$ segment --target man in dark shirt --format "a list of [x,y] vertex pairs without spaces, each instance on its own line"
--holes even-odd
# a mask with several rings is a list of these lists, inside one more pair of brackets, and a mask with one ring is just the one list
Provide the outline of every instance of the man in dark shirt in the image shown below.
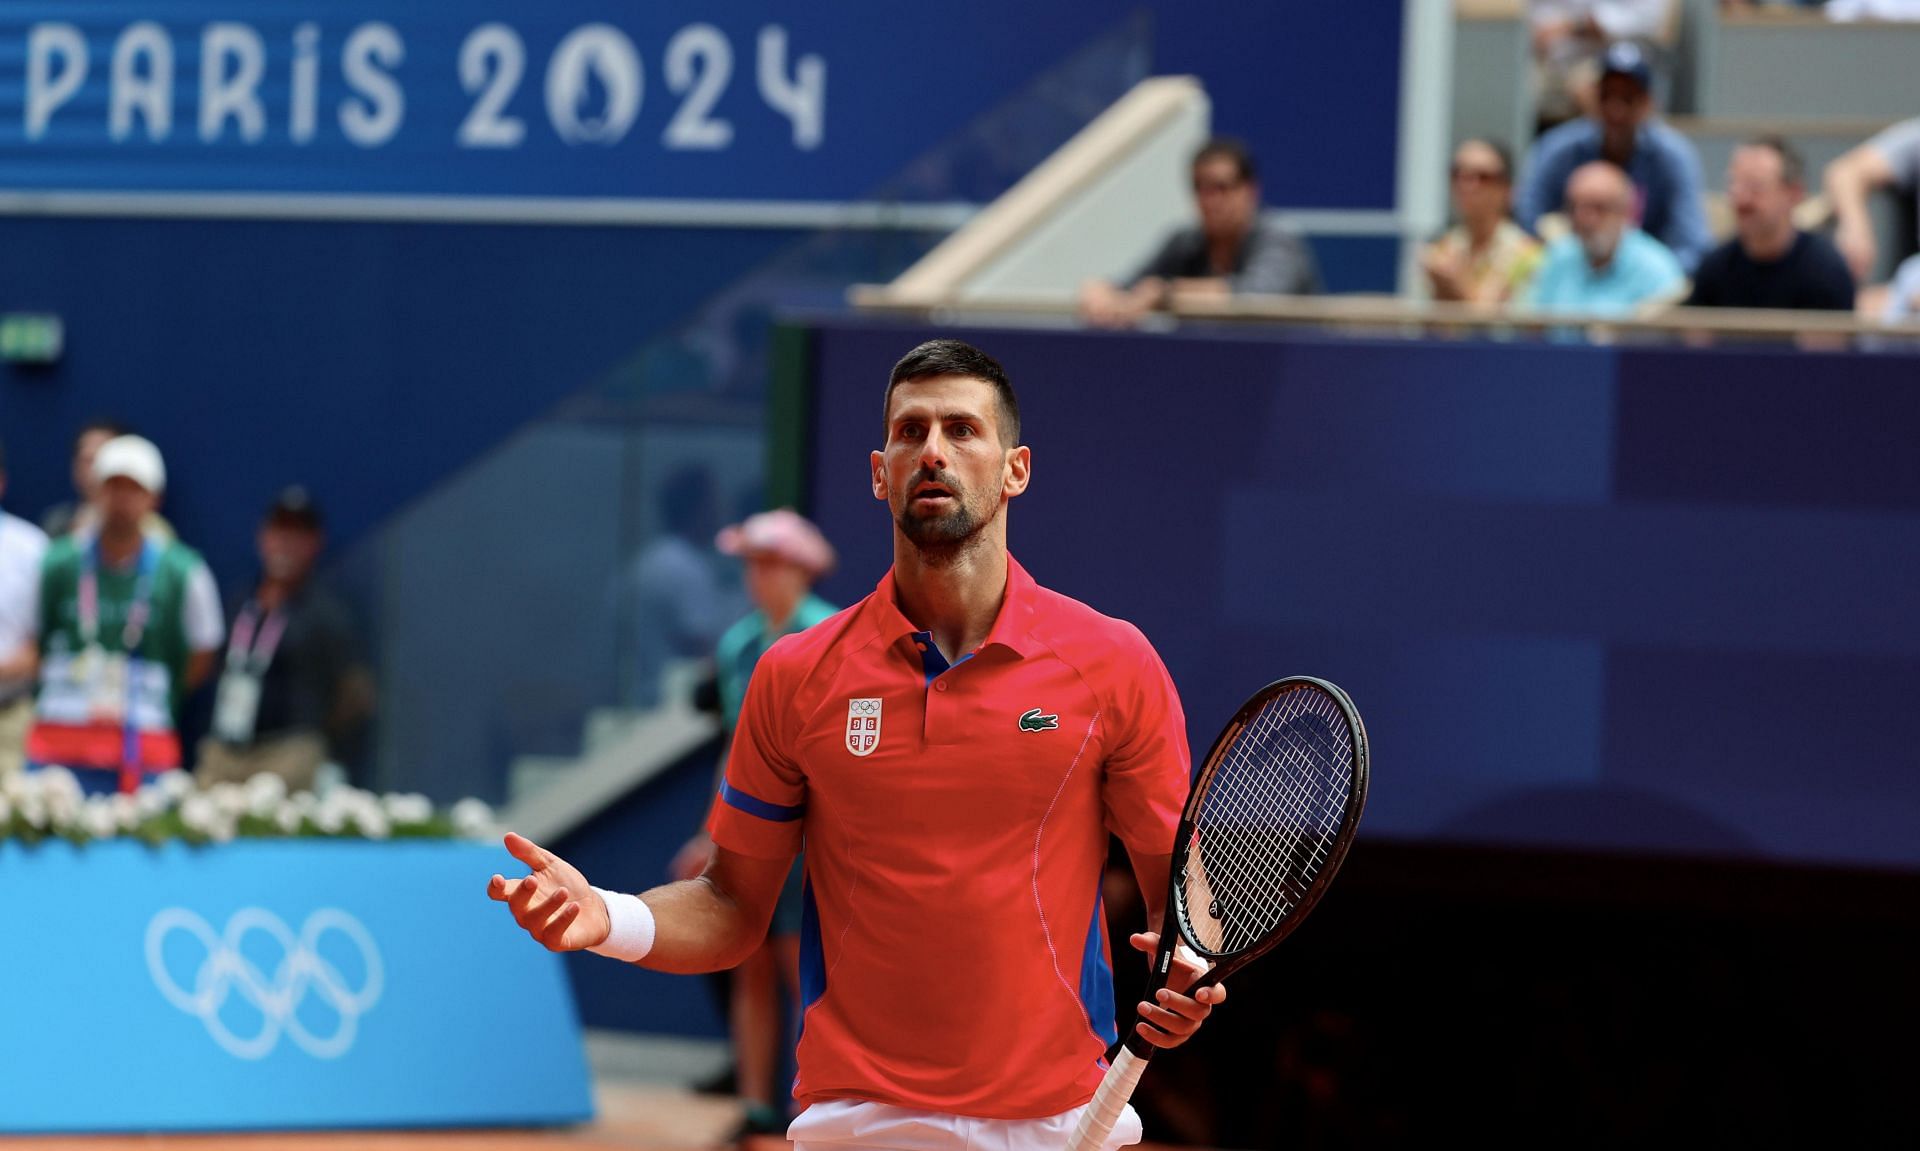
[[322,513],[304,489],[295,487],[282,491],[267,511],[256,538],[262,576],[231,617],[228,646],[217,692],[211,734],[200,744],[197,774],[202,783],[243,780],[262,771],[280,775],[292,790],[311,790],[320,766],[339,755],[342,743],[354,737],[372,709],[372,683],[360,659],[358,638],[347,608],[311,578],[324,541]]
[[1737,147],[1729,164],[1727,186],[1736,222],[1736,238],[1709,253],[1698,267],[1689,306],[1817,310],[1851,310],[1854,302],[1854,282],[1848,267],[1832,243],[1823,236],[1801,231],[1793,224],[1793,211],[1804,196],[1804,162],[1791,146],[1777,137],[1760,137]]
[[1192,164],[1193,185],[1200,225],[1177,230],[1155,255],[1123,288],[1096,279],[1083,286],[1080,303],[1081,317],[1100,326],[1125,327],[1174,300],[1223,299],[1233,293],[1304,295],[1321,291],[1318,269],[1311,251],[1301,239],[1285,229],[1261,219],[1261,192],[1254,160],[1242,143],[1215,137],[1196,154]]

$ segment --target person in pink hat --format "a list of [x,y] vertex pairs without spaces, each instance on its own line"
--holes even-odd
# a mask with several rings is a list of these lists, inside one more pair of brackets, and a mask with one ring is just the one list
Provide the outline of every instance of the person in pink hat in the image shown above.
[[[754,666],[776,640],[830,618],[838,609],[812,592],[814,584],[835,567],[836,552],[808,519],[785,508],[756,514],[719,532],[715,542],[720,552],[744,560],[746,590],[756,609],[724,632],[716,648],[716,670],[726,741],[730,745]],[[733,971],[728,1003],[740,1096],[747,1104],[741,1135],[778,1134],[787,1128],[789,1095],[775,1086],[792,1029],[780,1009],[783,983],[790,1003],[799,1003],[798,958],[803,909],[803,863],[796,858],[777,905],[765,944]],[[712,841],[703,829],[684,846],[674,862],[674,878],[691,879],[704,871],[712,852]]]

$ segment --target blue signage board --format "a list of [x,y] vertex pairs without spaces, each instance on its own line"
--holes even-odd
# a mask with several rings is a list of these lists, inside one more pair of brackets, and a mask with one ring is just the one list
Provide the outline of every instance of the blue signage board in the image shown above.
[[31,848],[0,843],[0,876],[16,899],[0,937],[0,1066],[0,1132],[149,1131],[550,1124],[587,1120],[593,1109],[578,1023],[559,960],[528,940],[484,893],[486,877],[512,862],[498,847],[461,843],[247,842],[204,848],[109,842],[77,847],[58,840]]
[[[903,5],[867,0],[800,7],[756,0],[700,5],[568,0],[532,5],[493,0],[15,0],[0,8],[0,188],[10,193],[212,193],[260,195],[840,201],[873,195],[913,161],[1075,54],[1125,28],[1147,29],[1148,42],[1126,47],[1142,67],[1202,73],[1227,127],[1273,155],[1278,202],[1329,207],[1379,207],[1391,202],[1401,0],[1286,12],[1224,0],[1144,3],[1138,10],[1087,0],[1038,5],[1009,0]],[[965,199],[979,189],[923,186],[910,179],[903,196]],[[1339,149],[1342,165],[1278,164],[1283,157]]]

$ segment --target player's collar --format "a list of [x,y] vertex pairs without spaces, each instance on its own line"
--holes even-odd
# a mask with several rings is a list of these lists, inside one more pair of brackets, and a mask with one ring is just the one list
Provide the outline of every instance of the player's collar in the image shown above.
[[[1022,659],[1038,649],[1029,631],[1033,617],[1036,582],[1009,552],[1006,593],[998,615],[980,649],[1000,646]],[[867,605],[867,612],[880,639],[890,645],[919,631],[900,611],[897,605],[894,573],[891,566],[878,584]]]

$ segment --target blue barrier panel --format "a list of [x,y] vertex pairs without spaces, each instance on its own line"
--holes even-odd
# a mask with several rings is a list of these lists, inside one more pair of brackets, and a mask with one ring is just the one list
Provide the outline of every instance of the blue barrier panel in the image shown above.
[[0,945],[0,1131],[206,1130],[566,1123],[590,1119],[593,1107],[578,1025],[559,960],[529,941],[483,892],[487,875],[513,864],[501,848],[464,843],[246,842],[207,848],[111,842],[77,848],[60,840],[32,848],[0,843],[0,873],[12,901]]
[[[1247,690],[1282,673],[1320,673],[1348,687],[1367,718],[1377,763],[1367,825],[1376,836],[1920,868],[1920,777],[1908,720],[1920,669],[1920,468],[1908,442],[1920,405],[1920,357],[1343,340],[1273,333],[1112,334],[1026,331],[959,331],[1002,360],[1018,388],[1035,480],[1010,511],[1010,548],[1042,582],[1139,624],[1163,655],[1187,705],[1190,738],[1202,748]],[[890,364],[933,330],[851,319],[818,326],[809,499],[842,560],[821,594],[844,603],[868,592],[891,560],[887,514],[871,497],[867,454],[882,438],[881,401]]]

